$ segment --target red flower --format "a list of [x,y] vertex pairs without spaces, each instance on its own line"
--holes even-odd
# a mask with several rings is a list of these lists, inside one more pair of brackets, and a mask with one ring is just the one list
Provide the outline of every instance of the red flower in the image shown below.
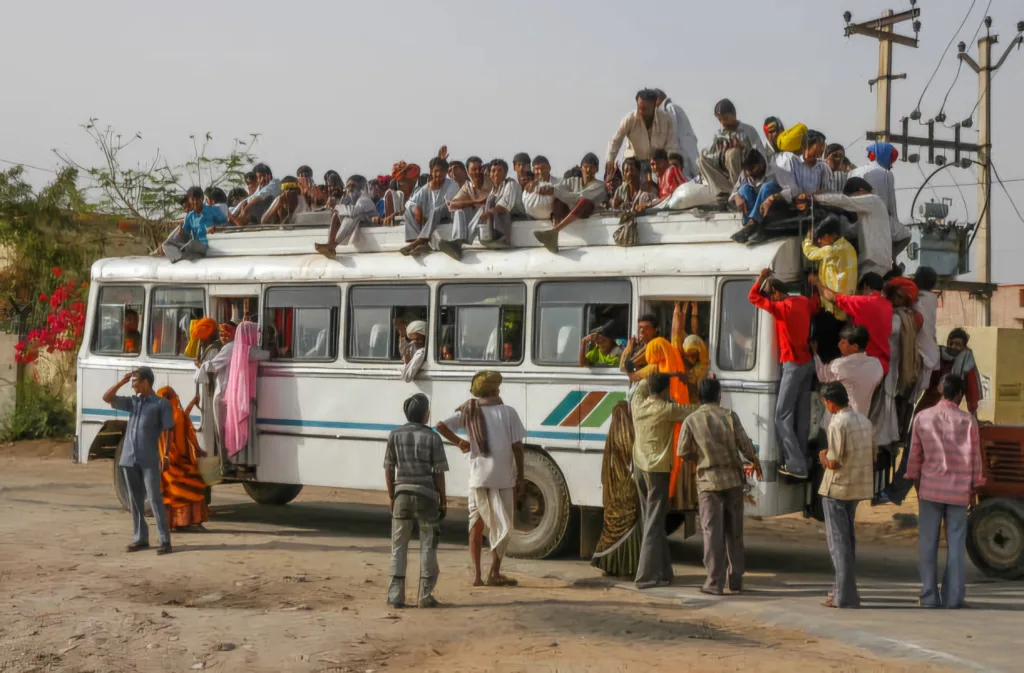
[[20,342],[15,345],[15,350],[19,352],[19,353],[24,350],[25,344],[22,342]]
[[83,288],[83,289],[88,287],[88,282],[84,281],[82,281],[81,284],[81,288]]
[[59,277],[62,273],[62,269],[58,267],[53,267],[52,272],[55,277]]
[[38,298],[40,302],[45,302],[48,300],[48,296],[46,294],[42,293],[41,293]]

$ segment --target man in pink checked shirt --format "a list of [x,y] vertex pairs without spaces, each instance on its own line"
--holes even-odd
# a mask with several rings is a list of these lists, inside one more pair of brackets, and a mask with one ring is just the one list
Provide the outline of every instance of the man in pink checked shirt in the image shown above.
[[[906,476],[914,481],[918,492],[919,506],[919,564],[922,586],[920,601],[921,607],[957,609],[963,606],[965,594],[966,542],[968,511],[976,490],[984,484],[978,423],[973,415],[959,408],[964,392],[964,383],[959,377],[948,375],[941,382],[942,400],[933,407],[919,413],[913,421],[912,442]],[[945,520],[947,544],[947,558],[940,592],[938,585],[937,559],[940,530]]]

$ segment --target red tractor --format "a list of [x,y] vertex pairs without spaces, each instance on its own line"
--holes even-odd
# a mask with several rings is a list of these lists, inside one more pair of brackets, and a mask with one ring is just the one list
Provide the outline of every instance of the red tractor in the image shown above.
[[987,482],[977,495],[977,501],[968,519],[967,550],[972,562],[987,575],[1005,579],[1016,579],[1024,577],[1024,426],[983,425],[980,429],[982,458]]

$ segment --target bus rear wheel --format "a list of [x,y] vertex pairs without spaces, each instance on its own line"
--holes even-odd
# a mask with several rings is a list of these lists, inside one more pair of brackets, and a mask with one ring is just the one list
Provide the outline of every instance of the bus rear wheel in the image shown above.
[[987,576],[1005,579],[1018,579],[1024,577],[1024,505],[1003,498],[994,498],[981,501],[973,510],[968,520],[966,547],[972,562]]
[[516,504],[515,525],[510,538],[508,549],[509,555],[521,558],[542,559],[564,552],[571,540],[570,524],[572,509],[566,482],[559,468],[547,455],[535,450],[525,450],[524,461],[525,494]]
[[244,482],[243,487],[252,500],[261,505],[282,506],[288,504],[298,496],[302,489],[302,485],[268,483],[258,482]]

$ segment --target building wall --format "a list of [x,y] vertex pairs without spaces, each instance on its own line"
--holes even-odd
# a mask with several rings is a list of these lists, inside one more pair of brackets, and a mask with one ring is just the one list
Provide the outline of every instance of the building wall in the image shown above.
[[[976,297],[965,291],[944,290],[940,295],[937,325],[950,327],[963,326],[978,326],[984,323],[984,304]],[[993,295],[991,302],[991,326],[1015,329],[1024,328],[1024,283],[1013,285],[1001,285]]]

